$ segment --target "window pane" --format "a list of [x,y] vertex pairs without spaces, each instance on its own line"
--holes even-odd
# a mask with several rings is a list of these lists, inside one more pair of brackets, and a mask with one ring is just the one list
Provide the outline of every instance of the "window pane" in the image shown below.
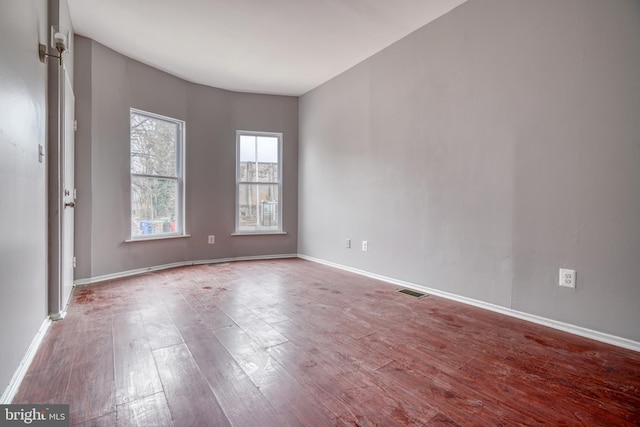
[[239,229],[243,231],[252,231],[265,230],[276,231],[280,229],[279,224],[279,202],[278,185],[272,184],[240,184],[239,189]]
[[252,136],[243,136],[240,137],[240,181],[256,181],[256,167],[255,163],[256,157],[256,137]]
[[178,152],[177,148],[181,132],[180,124],[131,112],[131,172],[137,174],[177,176],[178,172],[177,167]]
[[181,232],[179,227],[177,203],[178,185],[178,179],[155,178],[132,176],[131,213],[131,236],[154,235]]
[[256,166],[255,162],[240,162],[240,181],[247,182],[253,182],[257,181],[256,176]]
[[257,141],[258,145],[257,149],[258,159],[259,162],[274,163],[278,163],[278,138],[274,137],[257,137]]
[[243,135],[240,138],[240,162],[255,162],[256,158],[256,147],[255,145],[256,137]]
[[262,182],[278,182],[278,138],[274,137],[257,137],[258,177],[257,181]]
[[278,163],[270,163],[262,162],[258,164],[258,182],[278,182]]

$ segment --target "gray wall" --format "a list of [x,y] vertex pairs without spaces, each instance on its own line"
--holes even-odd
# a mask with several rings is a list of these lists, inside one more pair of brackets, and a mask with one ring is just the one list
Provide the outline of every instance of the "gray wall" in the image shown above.
[[38,145],[46,146],[46,66],[40,63],[38,57],[38,42],[47,44],[49,34],[47,24],[47,2],[43,0],[3,0],[0,4],[0,68],[0,183],[0,303],[0,393],[4,391],[47,314],[47,248],[46,159],[41,164],[38,159]]
[[[76,210],[76,279],[88,278],[177,262],[260,255],[293,254],[297,253],[297,202],[298,98],[237,93],[190,83],[123,56],[89,39],[76,36],[76,106],[79,122],[76,138],[76,181],[78,188],[78,202]],[[186,124],[186,228],[191,237],[186,238],[124,243],[129,237],[129,111],[131,107],[184,120]],[[287,235],[255,236],[230,236],[234,232],[235,174],[235,131],[240,130],[282,132],[284,148],[283,173],[283,225]],[[216,243],[208,246],[206,237],[211,234],[216,235]]]
[[[640,339],[640,2],[631,0],[602,1],[596,0],[528,1],[472,0],[300,98],[299,253],[356,268],[638,341]],[[559,267],[577,269],[577,289],[559,288],[556,281]],[[360,240],[369,240],[369,252],[360,251]],[[344,238],[354,239],[353,249],[345,249]]]

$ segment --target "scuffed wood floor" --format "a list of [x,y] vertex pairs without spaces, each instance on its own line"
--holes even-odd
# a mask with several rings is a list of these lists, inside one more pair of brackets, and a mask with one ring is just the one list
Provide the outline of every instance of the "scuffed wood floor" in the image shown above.
[[298,259],[184,267],[77,288],[65,320],[52,324],[13,403],[69,403],[72,425],[113,426],[269,426],[541,425],[640,426],[640,353],[621,349],[433,296],[419,299],[395,292],[396,286]]

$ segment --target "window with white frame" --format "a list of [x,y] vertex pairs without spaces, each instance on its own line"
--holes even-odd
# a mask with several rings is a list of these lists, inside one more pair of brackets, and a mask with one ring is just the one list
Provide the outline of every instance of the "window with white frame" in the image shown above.
[[237,147],[236,210],[236,233],[267,233],[282,232],[282,208],[281,193],[282,187],[282,134],[277,133],[237,131],[236,143]]
[[174,119],[138,110],[130,109],[130,165],[131,197],[131,239],[137,239],[184,235],[184,122]]

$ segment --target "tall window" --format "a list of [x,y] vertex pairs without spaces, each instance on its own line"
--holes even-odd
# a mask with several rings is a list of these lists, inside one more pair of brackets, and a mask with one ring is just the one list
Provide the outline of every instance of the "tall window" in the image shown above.
[[237,131],[237,142],[236,229],[238,233],[257,233],[282,232],[282,211],[281,207],[282,165],[282,134],[276,133],[254,132]]
[[142,111],[130,109],[130,161],[131,183],[131,235],[132,239],[178,235],[184,234],[184,179],[184,122]]

